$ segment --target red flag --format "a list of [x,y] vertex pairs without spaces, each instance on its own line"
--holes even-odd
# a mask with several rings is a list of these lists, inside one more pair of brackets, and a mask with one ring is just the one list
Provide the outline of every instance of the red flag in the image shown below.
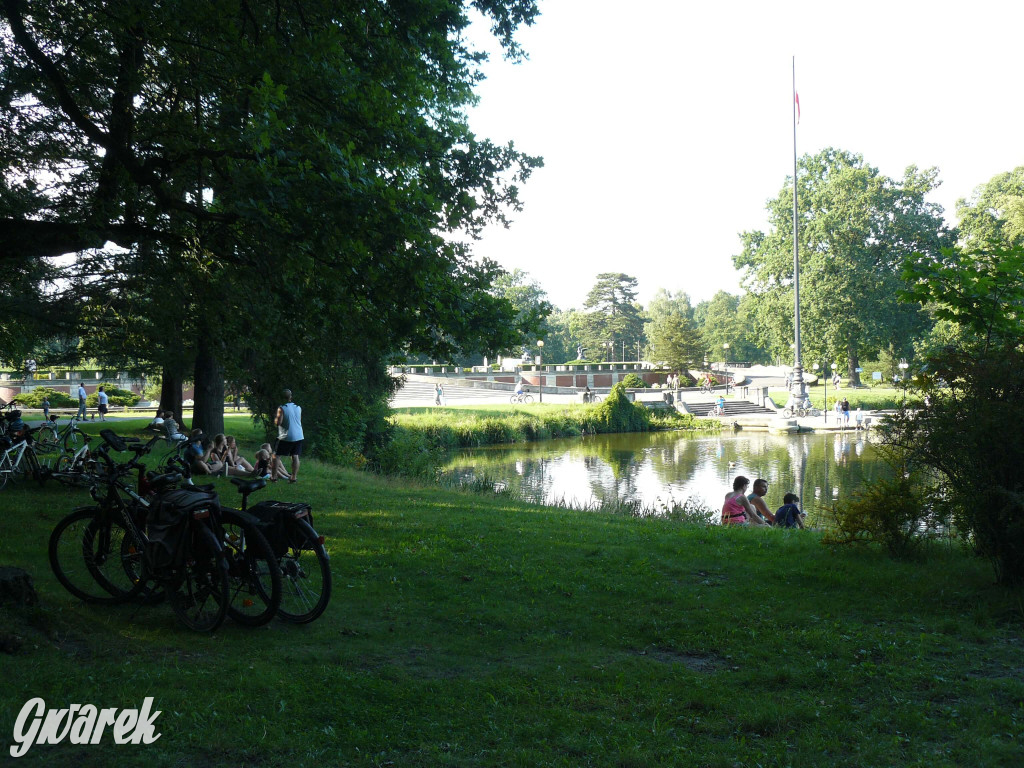
[[798,91],[794,91],[794,97],[797,113],[797,122],[799,125],[800,119],[800,103]]

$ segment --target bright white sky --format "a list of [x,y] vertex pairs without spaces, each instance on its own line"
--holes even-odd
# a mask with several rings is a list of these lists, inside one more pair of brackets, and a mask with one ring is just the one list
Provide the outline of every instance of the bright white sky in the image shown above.
[[687,2],[683,0],[541,0],[541,18],[518,35],[531,59],[514,66],[493,55],[470,123],[477,134],[545,158],[545,164],[521,190],[526,207],[508,231],[492,227],[476,247],[477,254],[530,273],[560,309],[580,308],[598,272],[624,272],[639,279],[639,300],[645,305],[658,288],[687,292],[696,303],[721,290],[742,292],[730,258],[740,250],[739,231],[767,228],[765,202],[777,195],[793,170],[792,56],[803,114],[796,139],[800,156],[831,146],[861,154],[884,174],[898,179],[908,165],[938,168],[942,186],[933,197],[952,223],[955,202],[995,175],[1024,164],[1024,101],[1020,97],[1023,2],[979,0],[969,3],[863,0],[857,3],[780,1]]

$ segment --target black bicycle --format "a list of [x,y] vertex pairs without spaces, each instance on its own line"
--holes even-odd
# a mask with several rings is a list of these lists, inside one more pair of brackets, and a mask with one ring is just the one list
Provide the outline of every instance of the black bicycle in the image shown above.
[[[176,488],[182,475],[174,473],[145,477],[140,460],[160,438],[155,437],[144,445],[127,441],[108,429],[99,433],[104,444],[94,452],[101,466],[90,490],[96,505],[78,508],[58,523],[50,537],[48,552],[51,566],[58,581],[76,597],[91,603],[120,603],[160,589],[167,595],[173,611],[185,626],[196,631],[213,632],[223,622],[229,603],[229,563],[218,525],[220,510],[215,496],[202,490]],[[133,460],[119,464],[109,456],[110,450],[135,452]],[[138,492],[127,479],[138,471],[140,478]]]
[[264,535],[277,558],[282,577],[282,596],[277,613],[282,619],[295,623],[310,623],[323,614],[330,600],[332,589],[332,580],[329,556],[324,545],[325,540],[313,527],[312,510],[309,504],[274,501],[262,501],[249,508],[248,496],[267,485],[265,479],[232,478],[231,482],[235,485],[242,497],[242,509],[234,511],[243,519],[255,523]]

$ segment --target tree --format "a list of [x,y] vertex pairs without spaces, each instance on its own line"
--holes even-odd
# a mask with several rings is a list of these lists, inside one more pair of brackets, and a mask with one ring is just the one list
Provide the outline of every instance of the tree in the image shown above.
[[650,350],[652,360],[666,363],[672,369],[681,371],[701,366],[705,349],[701,335],[693,318],[694,313],[686,293],[680,292],[674,295],[665,289],[659,289],[648,306],[647,313],[649,320],[644,327]]
[[982,247],[990,245],[1013,246],[1024,244],[1024,166],[1020,166],[1011,171],[997,175],[986,183],[977,187],[969,200],[959,199],[955,205],[961,242],[965,247]]
[[0,168],[0,264],[33,267],[66,253],[102,252],[106,273],[125,276],[100,282],[81,259],[63,278],[80,289],[97,325],[148,320],[169,344],[174,339],[159,295],[168,263],[189,265],[173,273],[191,299],[172,313],[188,332],[197,391],[197,423],[212,432],[222,424],[223,380],[230,379],[271,410],[283,379],[300,395],[299,380],[330,393],[339,376],[377,384],[364,392],[367,403],[386,399],[391,384],[378,374],[388,352],[413,349],[446,356],[460,349],[511,345],[519,335],[510,302],[489,293],[498,266],[474,259],[470,244],[488,221],[504,222],[519,207],[518,186],[541,161],[472,135],[465,119],[482,56],[464,42],[470,6],[492,18],[492,29],[511,56],[519,53],[512,34],[537,14],[534,0],[435,0],[406,3],[337,3],[326,0],[237,3],[226,0],[184,0],[172,3],[1,0],[0,62],[6,84],[0,95]]
[[748,315],[749,302],[725,291],[719,291],[711,300],[702,302],[694,309],[694,318],[704,344],[704,353],[716,360],[723,356],[723,344],[730,343],[729,358],[736,361],[764,362],[765,352],[753,341],[753,323]]
[[[801,335],[807,359],[846,358],[849,379],[857,385],[859,358],[889,344],[909,355],[913,339],[923,331],[927,323],[920,306],[897,301],[897,291],[904,286],[900,273],[904,260],[912,253],[935,253],[949,241],[939,206],[925,201],[925,196],[938,185],[936,169],[920,171],[914,166],[907,167],[902,180],[887,179],[858,155],[829,148],[815,155],[801,157],[798,177],[801,314]],[[793,309],[793,264],[792,179],[788,180],[780,194],[768,203],[770,231],[742,233],[743,251],[733,259],[737,267],[745,270],[745,285],[755,297],[753,305],[754,320],[762,341],[769,341],[772,353],[788,353]]]
[[[553,310],[553,306],[547,299],[547,295],[538,282],[529,278],[526,272],[517,268],[513,272],[500,275],[494,281],[493,293],[509,302],[515,311],[515,323],[519,328],[527,329],[540,338],[546,339],[550,330],[546,326],[546,320]],[[506,349],[494,350],[504,355],[510,355],[518,350]]]
[[588,294],[584,307],[589,311],[579,331],[585,347],[592,349],[603,349],[605,344],[611,344],[609,358],[622,357],[624,349],[633,347],[642,340],[643,328],[643,319],[640,308],[635,304],[637,279],[621,273],[602,273],[597,276],[597,281]]

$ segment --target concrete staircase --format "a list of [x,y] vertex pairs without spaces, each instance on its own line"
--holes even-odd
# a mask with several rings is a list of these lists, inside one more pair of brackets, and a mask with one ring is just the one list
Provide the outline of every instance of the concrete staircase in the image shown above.
[[[715,418],[730,419],[739,416],[761,415],[774,416],[776,412],[746,400],[726,400],[725,402],[725,414],[721,416],[715,416]],[[690,401],[683,399],[686,411],[700,417],[710,417],[710,411],[716,406],[715,401]]]

